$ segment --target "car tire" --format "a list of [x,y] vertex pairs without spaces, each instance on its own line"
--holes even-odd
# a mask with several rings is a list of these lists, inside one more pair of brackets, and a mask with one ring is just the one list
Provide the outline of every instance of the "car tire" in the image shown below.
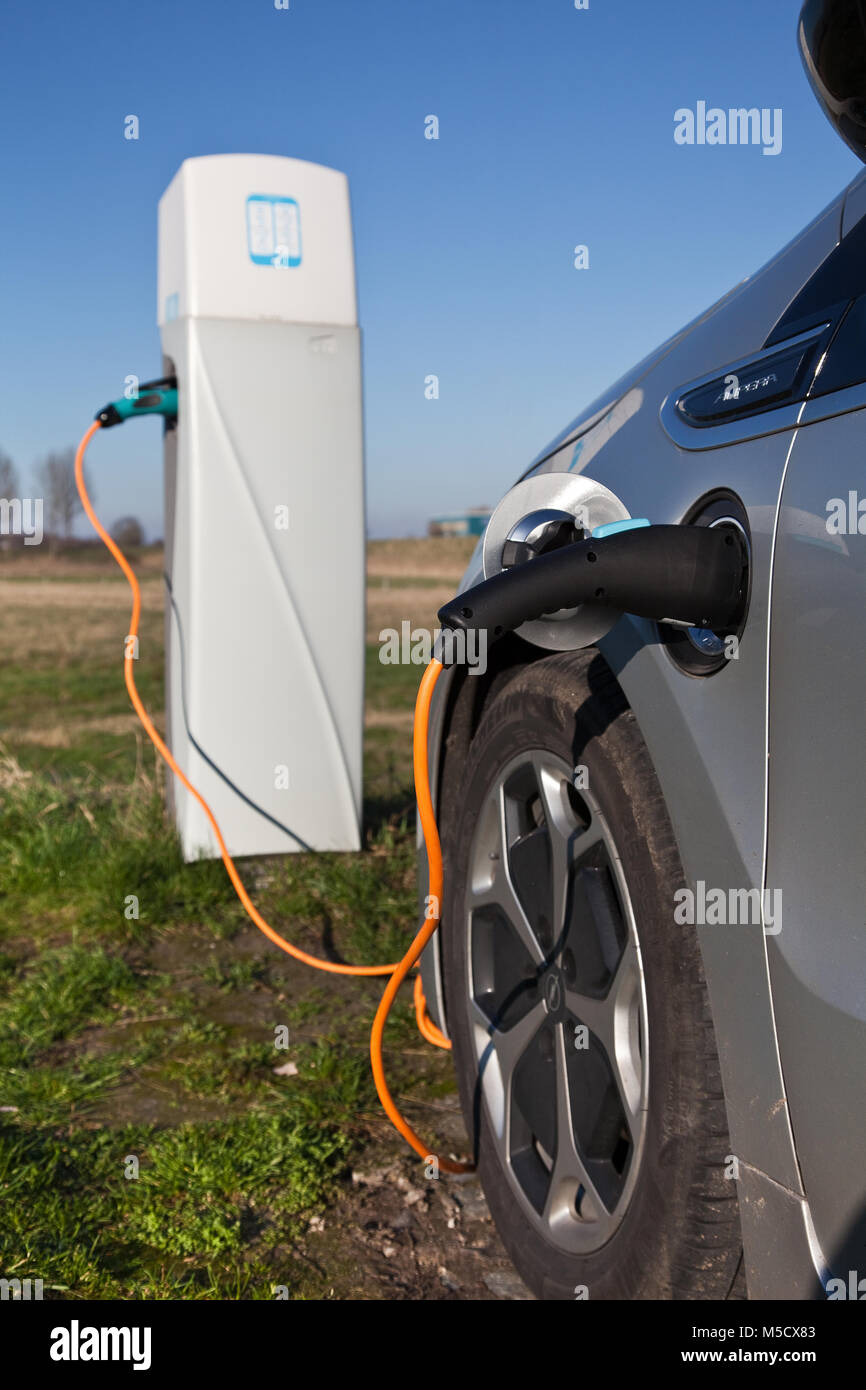
[[741,1237],[716,1042],[695,930],[674,921],[675,891],[685,884],[678,849],[651,759],[620,687],[599,653],[553,653],[500,678],[491,692],[465,758],[445,755],[442,814],[445,866],[442,941],[445,1000],[462,1108],[491,1215],[518,1271],[532,1292],[545,1299],[719,1299],[742,1296]]

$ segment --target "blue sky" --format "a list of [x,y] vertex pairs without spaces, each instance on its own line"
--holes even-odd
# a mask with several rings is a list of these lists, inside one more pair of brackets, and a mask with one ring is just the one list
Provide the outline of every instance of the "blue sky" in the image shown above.
[[[153,0],[148,4],[6,0],[0,25],[0,176],[3,192],[0,226],[0,446],[14,457],[27,493],[33,466],[47,451],[75,443],[98,407],[122,392],[125,375],[157,376],[161,362],[155,318],[156,202],[185,157],[222,152],[264,152],[313,160],[344,170],[350,176],[364,352],[369,532],[373,535],[421,534],[432,513],[494,502],[547,441],[625,369],[766,259],[808,221],[861,167],[823,117],[803,75],[795,40],[799,0],[726,0],[724,7],[679,0],[593,0],[580,12],[570,0],[298,0],[282,12],[269,0]],[[91,451],[98,506],[107,521],[132,511],[154,537],[162,528],[161,426],[153,420],[107,434]],[[713,106],[782,108],[784,146],[776,157],[755,146],[676,145],[673,112],[702,100]],[[140,140],[124,140],[124,117],[139,116]],[[574,270],[573,247],[589,246],[590,268]],[[425,376],[440,377],[440,399],[425,400]],[[423,138],[428,114],[440,118],[439,141]]]

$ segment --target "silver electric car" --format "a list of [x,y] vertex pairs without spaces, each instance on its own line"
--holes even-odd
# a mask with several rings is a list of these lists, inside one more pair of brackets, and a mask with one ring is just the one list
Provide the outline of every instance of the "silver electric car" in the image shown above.
[[[446,867],[442,930],[422,962],[429,1008],[451,1038],[463,1109],[493,1219],[523,1279],[539,1297],[566,1299],[866,1298],[866,642],[866,174],[862,175],[771,261],[618,382],[555,440],[497,506],[460,589],[585,535],[605,535],[633,521],[728,529],[748,556],[747,606],[726,630],[612,614],[590,603],[544,615],[490,646],[485,666],[452,665],[438,682],[429,746]],[[849,145],[866,160],[866,8],[856,0],[806,0],[797,31],[807,74],[825,110]]]

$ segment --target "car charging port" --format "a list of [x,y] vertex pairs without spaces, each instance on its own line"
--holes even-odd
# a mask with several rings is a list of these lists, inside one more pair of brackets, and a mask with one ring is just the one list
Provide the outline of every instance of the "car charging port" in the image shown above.
[[658,625],[659,636],[674,663],[687,674],[698,677],[706,677],[724,669],[736,651],[746,625],[750,600],[751,534],[746,509],[735,494],[721,489],[700,499],[683,518],[683,525],[706,527],[734,534],[743,559],[742,602],[741,612],[728,624],[711,628],[663,622]]

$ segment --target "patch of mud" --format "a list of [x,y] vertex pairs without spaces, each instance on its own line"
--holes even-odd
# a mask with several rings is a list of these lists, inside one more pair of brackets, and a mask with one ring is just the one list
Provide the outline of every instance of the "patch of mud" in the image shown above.
[[311,1222],[300,1252],[322,1281],[322,1297],[340,1300],[456,1301],[525,1301],[533,1297],[518,1276],[498,1237],[476,1177],[424,1179],[419,1163],[407,1155],[380,1165],[367,1165],[352,1172],[351,1186],[329,1212]]

